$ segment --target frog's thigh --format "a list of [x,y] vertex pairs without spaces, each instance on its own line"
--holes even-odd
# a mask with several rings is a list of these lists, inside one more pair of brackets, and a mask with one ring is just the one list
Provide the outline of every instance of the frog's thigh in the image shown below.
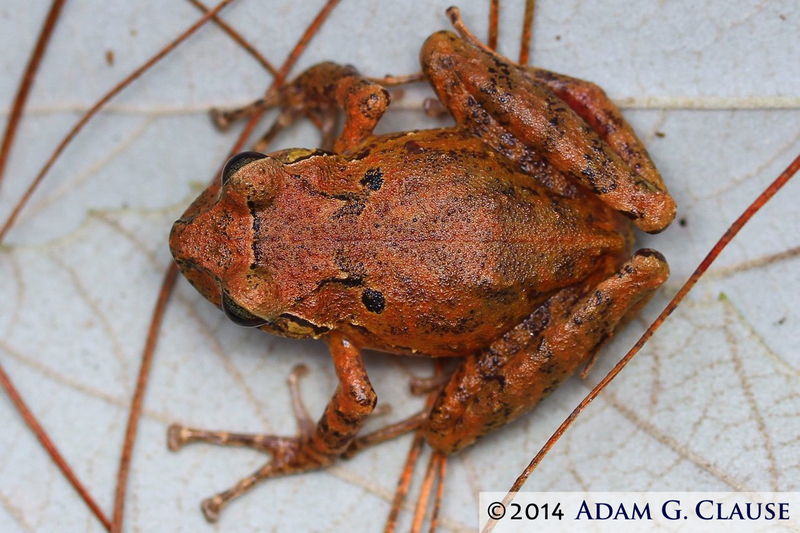
[[434,448],[451,454],[470,444],[477,438],[513,420],[537,403],[589,360],[620,324],[642,307],[668,276],[669,270],[664,258],[657,252],[645,249],[639,251],[614,274],[583,294],[578,294],[576,289],[566,289],[556,294],[521,324],[481,353],[469,357],[458,367],[432,409],[425,431],[426,440]]
[[630,218],[641,229],[651,233],[663,230],[675,216],[675,204],[657,173],[640,143],[633,145],[620,142],[616,139],[610,145],[585,119],[594,122],[589,113],[583,117],[555,92],[524,69],[459,38],[450,32],[438,32],[427,40],[421,51],[421,63],[439,98],[449,109],[457,122],[499,152],[516,161],[524,161],[532,151],[544,157],[554,167],[590,189],[606,204]]

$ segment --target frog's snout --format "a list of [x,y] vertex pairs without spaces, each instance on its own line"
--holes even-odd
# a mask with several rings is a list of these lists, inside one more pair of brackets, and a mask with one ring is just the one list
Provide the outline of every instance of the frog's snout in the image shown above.
[[195,255],[197,254],[196,248],[193,244],[198,239],[195,231],[191,219],[182,218],[176,221],[172,226],[169,237],[169,246],[172,256],[183,273],[189,268],[196,267],[197,263]]
[[170,233],[169,242],[170,250],[176,262],[184,274],[190,269],[202,271],[219,280],[223,279],[227,270],[231,267],[239,253],[238,225],[230,222],[233,218],[226,211],[215,206],[208,210],[191,217],[178,219],[173,225]]
[[181,273],[198,291],[215,304],[219,305],[220,297],[220,278],[224,270],[214,264],[214,253],[202,235],[202,228],[198,225],[193,217],[185,217],[175,222],[172,227],[169,238],[169,245],[171,253]]
[[183,234],[187,225],[184,219],[180,219],[173,223],[171,228],[168,243],[169,241],[169,248],[174,260],[180,264],[180,260],[184,259],[182,252]]

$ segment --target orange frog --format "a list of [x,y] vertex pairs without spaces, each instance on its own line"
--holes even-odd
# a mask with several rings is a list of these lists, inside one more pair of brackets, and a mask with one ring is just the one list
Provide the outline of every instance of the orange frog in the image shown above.
[[456,122],[456,127],[376,136],[371,133],[390,101],[387,91],[350,68],[327,62],[314,66],[280,91],[281,124],[306,115],[328,125],[340,108],[346,119],[331,151],[292,149],[266,154],[247,152],[230,159],[219,182],[208,188],[172,227],[170,249],[184,276],[235,323],[284,336],[325,339],[330,349],[340,385],[318,423],[313,423],[297,398],[296,380],[292,381],[300,435],[285,437],[215,432],[172,426],[168,432],[171,450],[193,441],[249,446],[268,452],[272,459],[257,472],[203,503],[204,515],[213,521],[226,503],[265,478],[319,468],[365,444],[356,438],[378,399],[362,364],[362,348],[396,354],[462,358],[430,409],[382,434],[387,437],[419,427],[434,450],[452,454],[524,413],[594,356],[605,341],[646,303],[668,276],[668,265],[658,252],[645,249],[632,254],[632,224],[651,234],[662,230],[673,220],[676,208],[649,156],[619,111],[596,85],[545,70],[517,65],[480,44],[461,26],[454,9],[451,13],[462,36],[438,31],[424,43],[420,56],[423,72]]

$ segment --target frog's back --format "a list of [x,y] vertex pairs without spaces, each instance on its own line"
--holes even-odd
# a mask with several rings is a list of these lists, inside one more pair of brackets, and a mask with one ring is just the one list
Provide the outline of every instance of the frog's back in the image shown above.
[[[575,198],[562,197],[521,172],[511,162],[464,131],[443,128],[373,138],[349,155],[346,172],[360,176],[364,193],[329,199],[329,212],[321,213],[319,205],[308,217],[321,222],[304,224],[299,234],[293,231],[292,244],[283,243],[283,254],[292,246],[290,270],[312,268],[322,273],[296,295],[290,315],[313,322],[317,328],[343,330],[362,346],[400,353],[418,352],[436,356],[461,355],[483,348],[522,320],[552,291],[580,282],[616,266],[630,248],[631,236],[627,223],[590,195],[579,192]],[[274,249],[263,253],[281,253]]]

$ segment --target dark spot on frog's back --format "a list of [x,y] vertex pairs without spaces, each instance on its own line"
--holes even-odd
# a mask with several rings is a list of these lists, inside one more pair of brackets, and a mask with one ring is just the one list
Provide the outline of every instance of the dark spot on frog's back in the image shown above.
[[366,288],[362,294],[362,301],[368,311],[379,314],[382,313],[385,307],[385,300],[382,293],[374,289]]
[[381,168],[371,168],[366,171],[364,176],[361,181],[361,184],[373,191],[376,191],[380,189],[383,183],[383,174]]

